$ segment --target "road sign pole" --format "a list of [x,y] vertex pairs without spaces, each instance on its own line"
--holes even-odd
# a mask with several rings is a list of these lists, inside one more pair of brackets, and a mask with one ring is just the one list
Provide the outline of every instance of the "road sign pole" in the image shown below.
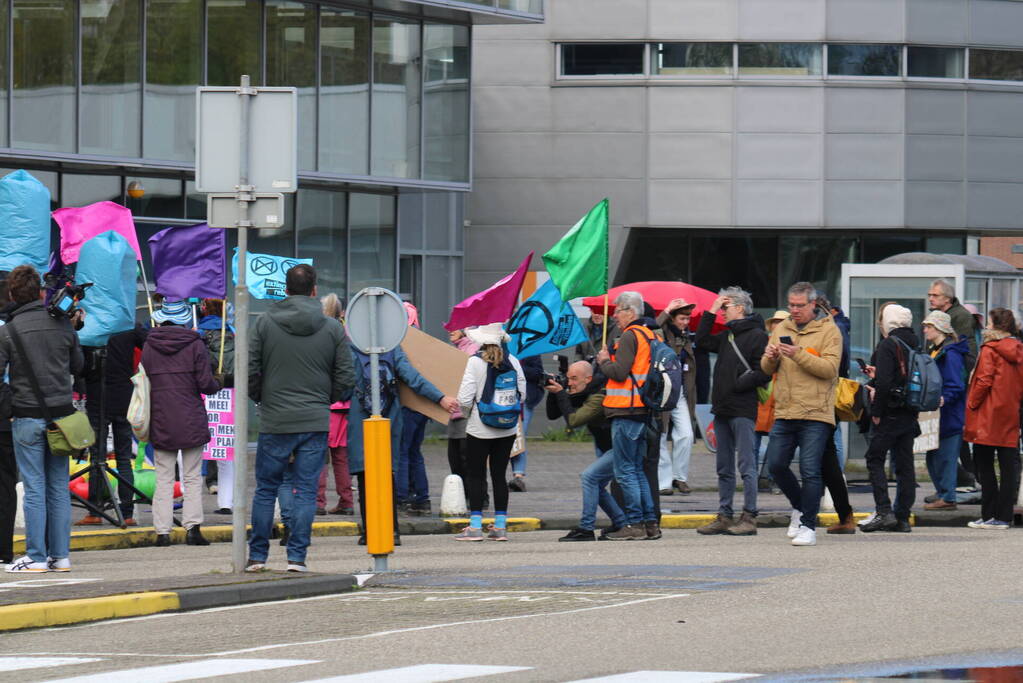
[[247,230],[250,224],[248,212],[252,189],[249,183],[249,115],[251,99],[255,92],[250,86],[249,75],[242,75],[239,93],[241,99],[240,128],[240,163],[237,195],[239,219],[238,224],[238,252],[235,294],[236,323],[234,372],[235,398],[235,432],[232,535],[232,561],[234,573],[244,571],[246,560],[246,537],[248,462],[248,324],[249,304],[246,278],[247,266]]
[[374,572],[388,572],[388,555],[393,552],[394,546],[392,467],[390,420],[380,415],[381,409],[381,391],[379,373],[379,359],[380,345],[378,300],[385,290],[373,288],[368,291],[369,344],[372,417],[363,422],[366,489],[368,494],[366,522],[367,550],[374,558]]

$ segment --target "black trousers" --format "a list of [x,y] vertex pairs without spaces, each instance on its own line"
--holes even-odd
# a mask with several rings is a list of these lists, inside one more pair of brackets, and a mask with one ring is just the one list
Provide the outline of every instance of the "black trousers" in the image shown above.
[[898,414],[882,417],[880,423],[875,426],[865,457],[873,492],[877,514],[888,514],[894,511],[888,492],[888,483],[885,473],[886,454],[891,450],[897,485],[897,491],[894,512],[898,519],[908,520],[915,497],[916,482],[912,447],[913,441],[919,434],[919,425],[914,415]]
[[16,484],[18,480],[18,472],[13,445],[12,432],[9,428],[0,432],[0,561],[13,561],[13,534],[17,503]]
[[[998,447],[979,444],[974,444],[973,453],[977,478],[981,486],[981,513],[984,520],[992,519],[1012,523],[1014,506],[1017,498],[1021,465],[1019,449],[1012,447]],[[1000,478],[995,475],[994,463],[996,456],[999,464]]]
[[822,461],[822,479],[830,494],[840,521],[848,517],[853,511],[850,504],[848,490],[841,465],[839,461],[834,439],[834,433],[831,438],[827,441]]
[[[359,504],[361,527],[365,534],[366,499],[367,495],[366,491],[365,472],[363,471],[354,475],[357,481]],[[394,475],[392,470],[392,493],[393,519],[394,531],[397,536],[398,532],[397,501],[393,494],[394,488]]]
[[494,512],[507,512],[509,493],[506,476],[510,455],[515,439],[515,435],[492,439],[483,439],[468,435],[466,439],[467,467],[469,486],[469,511],[482,511],[486,484],[486,473],[488,461],[494,496]]
[[[132,449],[133,440],[131,426],[126,417],[119,415],[108,415],[101,429],[98,414],[90,414],[90,421],[96,434],[96,444],[89,449],[93,457],[104,456],[107,440],[107,429],[112,430],[117,472],[120,476],[129,482],[134,483]],[[134,508],[134,493],[122,483],[118,482],[118,496],[123,517],[132,517]],[[97,477],[89,477],[89,499],[94,505],[101,502],[101,492],[106,490],[103,481]]]
[[467,461],[467,442],[465,438],[449,438],[447,444],[447,453],[449,465],[451,473],[457,475],[462,479],[464,491],[467,501],[469,496],[468,468]]

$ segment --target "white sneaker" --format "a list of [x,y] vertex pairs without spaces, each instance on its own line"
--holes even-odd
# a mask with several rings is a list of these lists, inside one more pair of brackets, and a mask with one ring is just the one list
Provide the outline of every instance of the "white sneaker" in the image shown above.
[[308,572],[307,566],[304,562],[292,561],[289,560],[286,571],[294,573],[304,573]]
[[48,571],[53,572],[71,572],[71,566],[70,559],[68,558],[55,559],[51,557],[47,557],[47,563]]
[[787,537],[791,539],[796,537],[799,532],[801,525],[801,512],[797,510],[793,510],[791,514],[790,524],[788,525]]
[[876,512],[872,512],[865,518],[857,522],[857,526],[861,527],[865,525],[874,520],[876,516]]
[[796,536],[790,541],[793,546],[816,546],[816,534],[815,530],[801,525]]
[[33,562],[29,556],[24,556],[17,559],[7,567],[5,571],[9,573],[44,573],[48,571],[48,567],[46,562]]

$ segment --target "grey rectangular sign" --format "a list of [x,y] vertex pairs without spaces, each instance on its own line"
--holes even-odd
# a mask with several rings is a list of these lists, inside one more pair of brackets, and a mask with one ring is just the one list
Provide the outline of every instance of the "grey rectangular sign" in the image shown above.
[[[283,227],[285,206],[283,193],[256,193],[254,201],[249,203],[249,219],[252,223],[251,228],[278,228]],[[207,197],[208,206],[207,215],[207,224],[213,228],[237,228],[239,217],[238,202],[236,193],[209,193]]]
[[[257,94],[250,97],[249,132],[249,182],[255,192],[266,193],[295,192],[297,188],[297,93],[295,88],[254,88]],[[202,87],[197,89],[196,108],[196,188],[199,192],[216,193],[235,192],[239,181],[241,145],[240,135],[241,101],[240,89],[232,87]]]

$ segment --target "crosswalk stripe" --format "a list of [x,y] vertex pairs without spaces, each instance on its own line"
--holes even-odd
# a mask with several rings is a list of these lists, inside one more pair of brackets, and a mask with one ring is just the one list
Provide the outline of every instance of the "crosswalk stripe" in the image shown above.
[[388,683],[435,683],[528,670],[532,667],[468,665],[440,664],[427,664],[332,677],[304,682],[308,683],[376,683],[385,679]]
[[36,668],[40,668],[70,665],[101,661],[100,658],[56,657],[0,657],[0,672],[15,671]]
[[257,671],[285,668],[308,664],[318,663],[318,660],[278,659],[207,659],[176,664],[146,667],[100,673],[61,679],[47,683],[136,683],[141,680],[147,683],[168,683]]
[[636,671],[633,672],[594,678],[583,679],[572,683],[718,683],[759,677],[760,674],[716,672],[655,671]]

